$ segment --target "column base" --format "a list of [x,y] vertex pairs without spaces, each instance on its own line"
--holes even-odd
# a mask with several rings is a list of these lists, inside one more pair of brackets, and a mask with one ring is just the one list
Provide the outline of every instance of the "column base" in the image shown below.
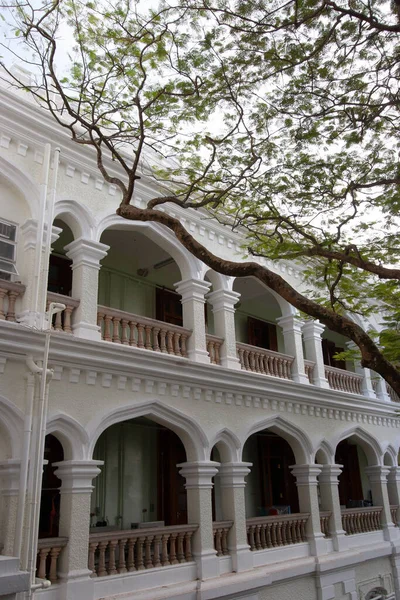
[[292,376],[292,378],[294,382],[303,384],[310,385],[310,382],[308,378],[305,374],[298,373],[294,373]]
[[328,380],[325,378],[319,377],[315,377],[317,378],[314,378],[313,384],[318,387],[326,389],[330,389],[330,386]]
[[43,313],[38,312],[34,311],[26,310],[17,314],[16,317],[17,322],[29,327],[38,329],[42,330],[47,322]]
[[210,364],[210,358],[208,352],[200,350],[189,350],[188,353],[188,357],[191,361],[200,363],[209,364]]
[[253,555],[248,545],[244,545],[242,546],[238,546],[229,550],[232,558],[232,563],[233,571],[239,573],[239,572],[248,571],[253,568]]
[[383,526],[383,530],[384,538],[387,541],[397,541],[397,543],[400,539],[399,530],[394,524],[390,523]]
[[338,531],[334,533],[331,534],[331,538],[333,543],[333,547],[335,551],[339,552],[348,550],[349,544],[348,536],[346,536],[344,530],[342,531]]
[[220,576],[219,569],[219,564],[216,558],[216,550],[211,550],[200,554],[193,553],[193,557],[196,563],[197,569],[197,575],[199,580],[211,579]]
[[94,581],[90,576],[92,571],[85,569],[83,570],[72,571],[67,574],[60,573],[60,589],[59,596],[60,600],[75,600],[78,598],[83,598],[86,600],[91,600],[94,596]]
[[101,340],[101,332],[99,326],[84,322],[80,322],[73,325],[72,328],[73,334],[77,337],[90,340],[99,341]]
[[235,357],[221,357],[220,362],[221,362],[221,366],[231,369],[241,370],[241,365],[239,359]]
[[327,552],[327,544],[325,536],[321,533],[317,533],[307,538],[308,543],[309,541],[312,556],[316,556],[325,555]]

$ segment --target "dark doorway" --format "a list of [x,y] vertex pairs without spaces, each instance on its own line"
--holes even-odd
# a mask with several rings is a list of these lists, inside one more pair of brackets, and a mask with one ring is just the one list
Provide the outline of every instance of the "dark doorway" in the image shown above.
[[55,474],[56,467],[53,466],[54,463],[64,460],[64,452],[61,444],[55,436],[48,434],[45,439],[44,459],[49,462],[44,466],[43,474],[39,526],[39,538],[57,537],[59,532],[60,504],[60,491],[61,481]]
[[275,325],[252,317],[248,317],[248,344],[273,351],[278,351],[276,327]]
[[360,473],[358,453],[356,444],[350,444],[348,440],[343,440],[337,447],[335,458],[335,463],[343,465],[343,470],[339,478],[339,496],[341,505],[352,508],[363,505],[363,494]]
[[187,524],[187,496],[185,486],[185,478],[179,474],[179,470],[175,465],[186,462],[186,454],[184,446],[178,436],[173,432],[167,429],[160,429],[158,434],[158,520],[164,521],[166,525]]
[[168,323],[180,326],[182,326],[183,322],[181,298],[179,294],[171,290],[157,287],[156,290],[156,319]]

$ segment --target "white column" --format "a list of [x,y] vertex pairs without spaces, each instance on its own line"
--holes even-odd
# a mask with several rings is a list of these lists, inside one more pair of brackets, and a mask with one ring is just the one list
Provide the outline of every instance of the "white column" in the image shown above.
[[246,513],[245,500],[245,477],[249,474],[252,463],[240,462],[236,463],[223,463],[219,468],[218,478],[220,478],[221,492],[221,500],[223,520],[234,521],[228,536],[228,547],[232,560],[233,571],[237,572],[246,571],[253,567],[253,556],[247,541]]
[[377,398],[385,402],[391,402],[391,399],[387,391],[387,386],[386,382],[381,376],[376,373],[373,375],[378,378],[377,379],[376,394]]
[[186,279],[175,284],[175,288],[180,295],[183,309],[183,327],[193,330],[188,340],[188,355],[189,359],[197,362],[208,363],[210,362],[209,356],[207,350],[204,313],[205,295],[210,288],[211,284],[202,280],[190,279]]
[[339,495],[338,487],[339,483],[338,478],[342,471],[342,465],[332,464],[319,465],[322,470],[318,477],[321,502],[321,510],[330,512],[331,516],[329,520],[329,530],[335,551],[341,551],[348,548],[348,540],[343,529]]
[[321,471],[321,466],[314,464],[310,465],[306,464],[290,466],[291,471],[296,478],[296,483],[298,491],[300,513],[309,513],[306,529],[307,538],[313,555],[323,554],[326,553],[326,542],[324,536],[321,531],[319,506],[318,497],[318,482],[317,478]]
[[314,385],[324,388],[329,388],[329,384],[325,375],[325,368],[322,349],[322,342],[321,337],[325,328],[326,327],[316,320],[308,320],[303,324],[302,328],[305,350],[306,359],[314,362],[315,364],[312,378]]
[[104,461],[72,461],[54,462],[57,477],[62,480],[61,492],[59,533],[60,537],[68,537],[68,543],[61,553],[59,561],[59,569],[60,579],[64,587],[63,600],[74,600],[78,598],[93,598],[93,581],[90,576],[91,572],[88,568],[88,558],[90,515],[90,501],[93,488],[92,481],[100,472],[100,467]]
[[186,480],[188,516],[188,524],[198,524],[198,529],[193,536],[192,549],[192,553],[197,565],[198,574],[198,578],[202,580],[219,576],[219,565],[216,559],[216,552],[214,545],[211,491],[213,486],[212,479],[218,471],[219,463],[214,461],[204,462],[195,461],[197,462],[184,463],[177,465],[180,469],[180,473]]
[[66,245],[67,255],[73,262],[72,269],[73,273],[72,292],[72,297],[80,301],[79,305],[74,312],[74,321],[72,327],[73,332],[76,336],[88,339],[101,340],[100,328],[97,325],[98,283],[100,266],[100,262],[107,254],[110,247],[102,243],[80,238]]
[[284,317],[280,317],[277,321],[278,325],[282,327],[285,347],[285,353],[294,357],[294,360],[292,366],[292,377],[295,382],[309,384],[309,380],[305,373],[303,349],[301,328],[303,321],[295,315],[289,315]]
[[368,476],[371,488],[373,502],[374,506],[382,506],[381,521],[382,527],[385,539],[389,541],[396,539],[399,537],[398,529],[395,527],[391,517],[390,506],[388,493],[387,480],[390,468],[386,466],[376,465],[365,468],[365,472]]
[[19,489],[20,459],[8,459],[0,462],[1,496],[1,541],[3,545],[2,554],[10,556],[13,556],[13,548],[15,533],[17,514]]
[[400,524],[400,467],[396,466],[391,466],[393,467],[389,467],[389,472],[387,480],[387,486],[388,490],[389,502],[391,506],[397,506],[396,517],[396,524],[399,528]]
[[[376,399],[376,395],[372,384],[371,373],[370,369],[364,368],[361,365],[360,361],[354,360],[355,372],[363,377],[361,385],[361,392],[363,396],[370,398]],[[351,341],[350,342],[346,342],[346,346],[351,350],[358,349],[357,345]]]
[[210,301],[215,319],[214,318],[215,335],[223,339],[224,341],[220,351],[221,365],[228,368],[241,369],[240,362],[237,356],[235,325],[235,305],[241,296],[237,292],[221,289],[208,294],[208,301]]

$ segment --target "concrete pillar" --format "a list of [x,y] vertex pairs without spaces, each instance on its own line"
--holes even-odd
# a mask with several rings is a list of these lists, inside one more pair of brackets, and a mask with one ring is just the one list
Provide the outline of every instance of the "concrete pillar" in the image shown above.
[[212,284],[202,280],[188,279],[179,282],[175,284],[175,288],[180,295],[183,309],[183,326],[188,329],[192,329],[192,333],[188,340],[188,355],[189,359],[197,362],[207,363],[211,362],[207,351],[204,310],[205,300],[205,295]]
[[315,362],[312,379],[314,385],[324,388],[328,388],[330,387],[325,375],[325,366],[323,357],[321,336],[326,326],[321,325],[318,320],[308,320],[303,324],[302,328],[305,350],[306,359]]
[[309,384],[309,380],[305,373],[301,326],[303,322],[296,315],[289,315],[284,317],[280,317],[277,321],[278,325],[282,327],[285,347],[285,353],[294,357],[294,360],[292,366],[292,377],[295,382]]
[[387,486],[388,492],[389,502],[391,506],[397,506],[396,517],[396,523],[399,528],[400,526],[400,467],[396,466],[391,466],[393,467],[389,467],[389,472],[387,480]]
[[237,356],[235,326],[235,305],[241,296],[237,292],[221,289],[210,293],[207,297],[211,304],[214,316],[215,331],[215,335],[223,339],[224,341],[220,351],[221,365],[228,368],[241,369],[240,362]]
[[329,520],[329,531],[335,551],[341,551],[347,549],[348,545],[348,540],[343,529],[339,495],[338,487],[339,483],[338,478],[342,471],[343,465],[327,464],[325,465],[319,465],[321,468],[321,472],[318,477],[321,504],[320,507],[322,511],[327,511],[331,512],[331,516]]
[[[361,385],[361,392],[363,396],[370,398],[376,399],[376,394],[373,388],[370,369],[364,368],[361,365],[359,361],[355,360],[354,362],[355,368],[355,372],[363,377]],[[346,342],[346,346],[351,350],[354,349],[358,350],[357,345],[352,341],[350,342]]]
[[382,506],[381,521],[382,527],[385,539],[389,541],[397,539],[399,536],[398,529],[395,527],[391,516],[388,492],[387,480],[390,468],[386,466],[377,465],[373,466],[370,466],[365,469],[365,472],[368,476],[371,488],[373,502],[374,506]]
[[219,469],[218,477],[220,478],[221,494],[221,500],[223,520],[234,521],[228,537],[228,547],[232,558],[233,568],[234,572],[247,571],[253,567],[253,556],[247,541],[246,513],[245,500],[245,477],[249,474],[252,463],[241,462],[235,463],[222,463]]
[[321,466],[314,464],[310,465],[306,464],[290,466],[292,473],[296,478],[296,483],[298,491],[300,513],[309,513],[306,529],[307,538],[310,544],[311,551],[313,555],[317,555],[326,553],[326,541],[321,531],[318,495],[318,482],[317,478],[321,471]]
[[72,269],[73,273],[72,292],[72,297],[80,301],[79,307],[75,308],[72,329],[75,336],[88,339],[100,340],[101,336],[100,329],[97,324],[98,288],[98,283],[100,266],[100,262],[107,254],[110,247],[102,243],[80,238],[66,245],[67,255],[73,262]]
[[391,402],[391,399],[389,395],[387,390],[387,386],[386,382],[382,377],[375,373],[374,376],[377,377],[376,393],[376,397],[381,400],[385,402]]
[[20,464],[20,459],[9,459],[0,462],[1,496],[1,542],[3,547],[2,554],[9,556],[13,556],[13,549],[17,516],[19,488]]
[[180,473],[186,480],[188,519],[188,524],[198,524],[198,529],[193,536],[192,547],[192,553],[197,565],[198,574],[198,578],[202,580],[219,576],[219,567],[214,546],[211,491],[213,486],[212,479],[217,473],[220,463],[212,461],[206,462],[202,462],[197,461],[177,465],[180,469]]
[[90,516],[90,508],[91,494],[93,489],[92,481],[100,472],[100,467],[104,462],[95,460],[83,461],[72,460],[55,463],[57,477],[62,481],[61,491],[59,537],[68,537],[68,543],[61,553],[59,561],[59,569],[60,581],[63,585],[62,600],[73,600],[77,598],[91,598],[93,594],[93,581],[90,576],[91,572],[88,568],[88,555]]

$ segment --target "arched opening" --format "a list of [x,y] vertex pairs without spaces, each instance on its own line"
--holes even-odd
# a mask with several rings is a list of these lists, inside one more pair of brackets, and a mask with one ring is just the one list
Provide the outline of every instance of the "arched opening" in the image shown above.
[[370,484],[367,476],[365,470],[368,465],[368,460],[365,452],[363,448],[355,437],[351,436],[338,444],[335,455],[335,463],[343,466],[343,470],[339,477],[339,496],[341,508],[355,508],[372,506],[372,497]]
[[253,434],[249,437],[244,446],[243,453],[243,461],[253,463],[251,471],[247,478],[247,484],[245,489],[246,513],[247,518],[270,516],[295,513],[299,513],[299,502],[295,478],[288,467],[296,463],[295,457],[292,448],[289,443],[278,434],[267,429]]
[[97,441],[93,455],[94,459],[104,461],[101,473],[94,482],[95,487],[92,495],[91,518],[92,531],[102,531],[106,528],[115,529],[129,529],[149,527],[156,524],[160,526],[187,524],[187,504],[185,482],[176,465],[186,461],[186,453],[183,443],[173,431],[145,417],[139,417],[112,425],[103,432]]
[[322,347],[324,363],[327,367],[332,367],[338,369],[354,372],[354,362],[350,360],[339,359],[335,356],[345,351],[347,348],[346,344],[352,340],[338,333],[332,331],[326,328],[322,335]]
[[59,533],[60,507],[60,494],[61,480],[55,475],[56,468],[53,464],[64,460],[64,453],[62,445],[58,439],[53,434],[48,434],[45,439],[44,458],[47,462],[44,466],[43,472],[39,526],[39,538],[57,537]]
[[72,290],[72,260],[66,254],[65,247],[74,240],[74,236],[70,227],[61,219],[54,220],[54,225],[62,230],[59,236],[52,246],[52,251],[50,255],[49,262],[48,291],[66,296],[71,296]]

